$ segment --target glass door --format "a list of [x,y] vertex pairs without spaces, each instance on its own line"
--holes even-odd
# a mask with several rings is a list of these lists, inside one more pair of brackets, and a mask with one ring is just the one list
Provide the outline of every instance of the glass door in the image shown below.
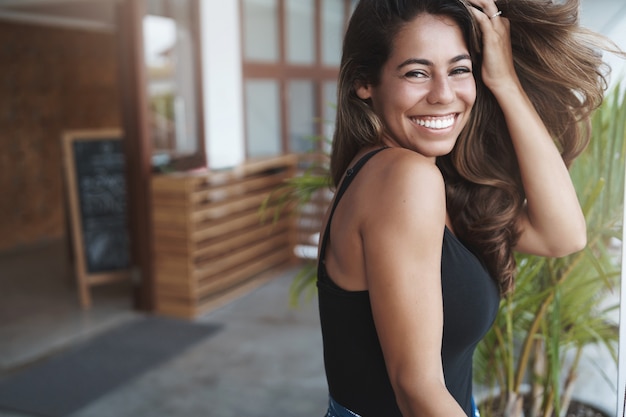
[[197,4],[197,0],[145,0],[145,13],[142,18],[143,42],[143,52],[147,101],[147,120],[153,148],[152,157],[153,165],[157,167],[176,165],[181,166],[181,161],[194,161],[183,165],[204,165],[204,150],[202,136],[199,94],[199,74]]

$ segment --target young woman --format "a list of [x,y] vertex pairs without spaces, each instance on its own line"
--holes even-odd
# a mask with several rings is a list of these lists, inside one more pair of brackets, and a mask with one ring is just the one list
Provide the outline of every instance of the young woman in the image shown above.
[[558,257],[580,250],[586,245],[586,225],[566,167],[588,143],[588,133],[582,123],[601,101],[605,83],[598,47],[604,47],[600,39],[578,27],[578,1],[556,3],[536,0],[361,0],[354,11],[345,37],[339,84],[337,118],[330,167],[337,191],[320,241],[318,283],[325,366],[331,396],[327,417],[472,416],[472,356],[476,345],[492,325],[501,295],[512,289],[515,269],[513,250]]

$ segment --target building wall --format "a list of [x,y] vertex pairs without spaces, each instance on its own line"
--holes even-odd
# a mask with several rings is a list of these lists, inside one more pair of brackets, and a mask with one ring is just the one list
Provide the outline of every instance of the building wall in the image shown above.
[[[581,23],[588,28],[599,32],[613,40],[622,50],[626,51],[626,3],[622,0],[582,0],[582,6]],[[616,415],[622,416],[626,410],[625,406],[626,390],[626,345],[626,306],[623,300],[620,309],[620,333],[619,362],[617,379],[616,396]],[[626,59],[607,53],[604,57],[612,69],[610,84],[611,88],[615,88],[619,82],[622,90],[626,89]],[[598,388],[581,381],[577,385],[574,395],[592,402],[594,398],[594,392]],[[626,252],[622,251],[621,299],[626,300]],[[626,240],[626,230],[622,240]],[[610,405],[606,405],[610,410]],[[626,219],[626,210],[624,215]]]
[[64,237],[66,233],[64,185],[60,137],[65,129],[88,129],[120,126],[119,95],[116,60],[116,40],[114,34],[82,31],[12,23],[0,22],[0,143],[0,251]]

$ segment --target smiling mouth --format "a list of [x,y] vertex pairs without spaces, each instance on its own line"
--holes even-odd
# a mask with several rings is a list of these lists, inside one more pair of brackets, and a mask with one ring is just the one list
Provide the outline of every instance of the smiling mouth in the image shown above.
[[417,125],[425,127],[429,129],[446,129],[450,127],[454,124],[456,118],[456,114],[452,114],[442,117],[431,117],[425,118],[411,117],[411,120]]

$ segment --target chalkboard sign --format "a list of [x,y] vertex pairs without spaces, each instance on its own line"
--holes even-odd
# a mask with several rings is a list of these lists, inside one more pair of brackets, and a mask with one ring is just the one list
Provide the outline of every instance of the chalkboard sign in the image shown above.
[[68,197],[71,215],[72,232],[76,271],[81,303],[85,308],[92,303],[88,288],[92,285],[128,278],[130,274],[130,253],[126,205],[125,157],[122,146],[122,133],[118,130],[66,132],[63,137],[64,160],[68,189]]

